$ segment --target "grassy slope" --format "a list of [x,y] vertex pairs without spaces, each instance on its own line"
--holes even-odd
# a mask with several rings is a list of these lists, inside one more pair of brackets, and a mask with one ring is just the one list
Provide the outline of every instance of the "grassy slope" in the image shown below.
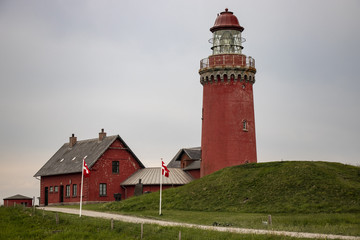
[[[360,213],[360,168],[339,163],[321,162],[270,162],[266,163],[250,164],[226,168],[182,187],[170,189],[163,192],[163,209],[203,211],[223,211],[257,213],[334,213]],[[135,211],[158,209],[159,199],[159,193],[152,193],[120,202],[107,203],[103,206],[104,210]]]

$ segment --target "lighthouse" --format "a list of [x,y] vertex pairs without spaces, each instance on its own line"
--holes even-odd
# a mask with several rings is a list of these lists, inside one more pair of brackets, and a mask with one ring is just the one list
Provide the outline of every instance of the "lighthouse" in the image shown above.
[[200,82],[203,88],[202,124],[201,147],[201,164],[200,173],[201,177],[205,176],[226,167],[249,163],[253,163],[257,162],[254,109],[253,96],[253,85],[255,82],[255,75],[256,71],[254,58],[242,54],[244,38],[241,36],[244,29],[240,24],[236,16],[226,8],[225,11],[218,14],[213,27],[211,27],[212,37],[209,41],[212,45],[211,49],[212,53],[208,58],[200,60]]

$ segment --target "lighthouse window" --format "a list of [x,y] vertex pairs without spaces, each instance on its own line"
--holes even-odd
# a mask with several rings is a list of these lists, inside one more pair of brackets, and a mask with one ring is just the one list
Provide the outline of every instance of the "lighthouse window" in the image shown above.
[[249,127],[247,125],[247,121],[245,120],[243,120],[243,131],[248,131],[247,127]]

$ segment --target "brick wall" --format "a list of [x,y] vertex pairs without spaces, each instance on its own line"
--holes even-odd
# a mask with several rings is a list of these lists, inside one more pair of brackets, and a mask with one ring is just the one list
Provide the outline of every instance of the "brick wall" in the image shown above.
[[32,199],[10,199],[8,200],[4,200],[4,206],[9,207],[16,205],[23,205],[27,207],[32,207]]

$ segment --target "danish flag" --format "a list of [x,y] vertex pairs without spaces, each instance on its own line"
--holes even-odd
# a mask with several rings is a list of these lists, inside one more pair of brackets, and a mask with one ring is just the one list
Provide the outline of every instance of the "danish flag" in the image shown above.
[[83,166],[83,173],[84,177],[89,177],[90,175],[90,171],[85,161],[85,158],[88,156],[85,156],[83,162],[84,163]]
[[170,172],[166,166],[165,165],[163,161],[162,162],[162,175],[166,176],[164,177],[169,177],[169,172]]

